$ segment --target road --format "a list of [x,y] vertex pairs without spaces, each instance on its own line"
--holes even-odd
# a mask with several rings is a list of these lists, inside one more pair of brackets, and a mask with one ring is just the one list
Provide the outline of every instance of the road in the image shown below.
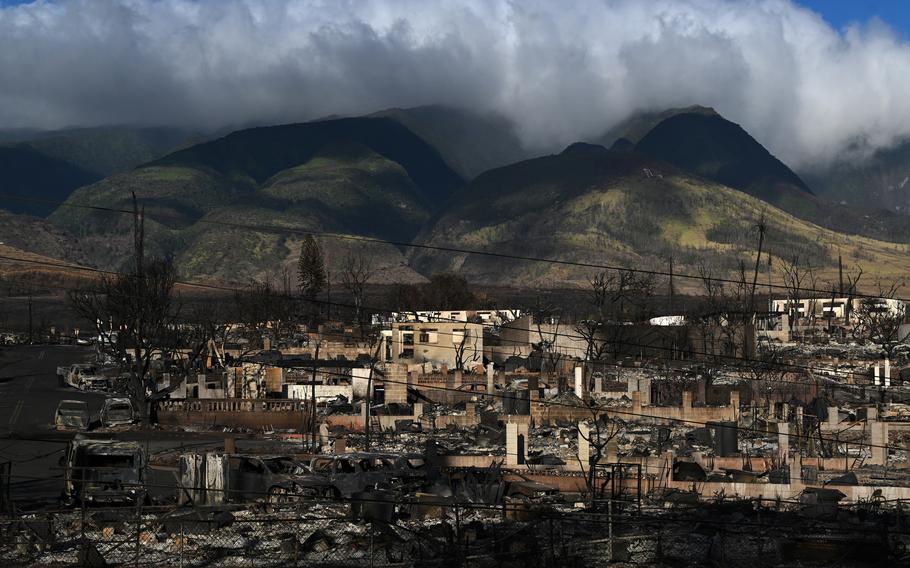
[[55,367],[88,361],[93,351],[85,347],[40,345],[7,347],[0,349],[0,462],[12,461],[11,495],[14,500],[38,503],[57,499],[62,491],[61,473],[58,462],[71,435],[57,432],[51,427],[56,407],[61,399],[85,400],[93,413],[99,412],[104,396],[98,393],[89,393],[58,385]]
[[[64,398],[88,402],[90,414],[97,416],[105,397],[104,393],[86,392],[67,386],[59,386],[55,368],[81,362],[90,362],[93,356],[93,349],[89,347],[36,345],[0,348],[0,462],[12,462],[11,496],[19,509],[28,509],[58,506],[63,487],[60,459],[68,442],[75,433],[55,431],[52,424],[57,405]],[[189,445],[198,448],[217,447],[224,442],[219,434],[165,432],[153,430],[134,430],[106,436],[141,441],[150,453],[183,447]],[[173,493],[173,474],[149,471],[150,493],[161,496]]]

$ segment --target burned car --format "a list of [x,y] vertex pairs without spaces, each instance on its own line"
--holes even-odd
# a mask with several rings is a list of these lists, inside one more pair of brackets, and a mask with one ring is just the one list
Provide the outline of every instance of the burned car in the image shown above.
[[350,497],[355,494],[382,485],[400,492],[408,492],[419,488],[426,481],[426,467],[422,456],[415,454],[370,453],[363,452],[346,454],[319,456],[312,458],[310,466],[311,473],[326,479],[332,486],[332,495]]
[[106,427],[130,424],[135,420],[135,411],[132,403],[129,398],[121,397],[112,397],[104,400],[100,415],[100,419],[101,425]]
[[331,493],[331,486],[327,480],[318,476],[312,476],[307,465],[288,456],[248,455],[208,452],[181,455],[179,461],[179,478],[178,501],[182,503],[190,501],[196,504],[219,504],[225,501],[244,502],[266,500],[270,502],[291,502],[303,497],[312,497]]
[[249,501],[266,499],[270,502],[292,501],[301,498],[333,494],[330,481],[321,476],[312,475],[308,466],[290,457],[284,456],[253,456],[231,455],[228,459],[228,470],[227,481],[229,498],[233,500],[244,500]]
[[85,430],[89,428],[90,424],[90,415],[87,402],[76,400],[62,400],[59,404],[55,412],[54,425],[57,430]]
[[57,367],[57,375],[61,386],[69,386],[77,388],[80,390],[108,390],[110,386],[110,382],[108,378],[99,372],[95,366],[87,364],[75,364],[68,367]]
[[78,434],[69,444],[65,455],[61,460],[64,470],[64,497],[66,501],[87,504],[137,504],[145,499],[144,489],[146,457],[141,445],[135,442],[88,438]]
[[559,496],[559,489],[551,485],[523,478],[521,480],[513,481],[507,481],[505,495],[514,499],[540,499],[550,497]]

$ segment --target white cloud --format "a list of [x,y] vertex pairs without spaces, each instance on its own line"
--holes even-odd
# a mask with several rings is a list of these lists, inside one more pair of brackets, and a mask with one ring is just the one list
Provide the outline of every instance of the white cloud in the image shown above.
[[910,134],[910,46],[879,21],[839,33],[815,14],[786,0],[577,0],[450,1],[400,0],[58,0],[0,9],[0,127],[135,123],[213,128],[231,124],[301,120],[328,115],[362,113],[389,107],[439,103],[500,112],[516,122],[525,141],[534,146],[559,146],[596,135],[634,111],[693,104],[709,105],[741,124],[792,166],[825,161],[853,144],[869,149],[887,146]]

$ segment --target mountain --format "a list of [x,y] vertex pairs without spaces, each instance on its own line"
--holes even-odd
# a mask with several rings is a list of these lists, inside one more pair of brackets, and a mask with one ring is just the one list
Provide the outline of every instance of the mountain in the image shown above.
[[[292,269],[303,237],[309,230],[408,242],[451,193],[463,185],[461,177],[446,165],[436,150],[397,121],[387,118],[349,118],[243,130],[169,154],[127,173],[115,175],[78,190],[50,219],[79,237],[103,266],[118,267],[129,257],[129,215],[86,209],[85,205],[129,210],[133,191],[146,210],[147,241],[156,253],[173,255],[184,276],[225,281],[243,281]],[[382,279],[414,280],[422,278],[406,267],[403,255],[395,246],[354,240],[324,239],[331,266],[339,266],[345,254],[356,252],[372,257]]]
[[87,264],[88,256],[82,248],[80,243],[69,233],[43,219],[23,214],[16,214],[6,210],[0,209],[0,244],[34,254],[78,264]]
[[[489,171],[475,178],[451,200],[444,213],[417,238],[421,245],[471,249],[576,262],[665,270],[668,256],[672,255],[679,270],[694,273],[703,262],[719,275],[732,276],[741,260],[749,267],[754,261],[758,235],[754,225],[763,214],[768,226],[765,249],[779,260],[797,254],[819,268],[819,278],[834,278],[839,253],[848,265],[859,263],[883,271],[882,277],[897,277],[910,263],[902,254],[906,247],[859,237],[849,237],[799,219],[741,191],[695,175],[636,151],[618,151],[591,144],[574,144],[560,154],[537,158]],[[514,282],[549,287],[582,283],[596,269],[560,264],[515,260],[425,249],[413,253],[411,266],[425,274],[443,270],[458,270],[472,280],[498,284]],[[691,281],[680,281],[680,285],[698,286]]]
[[[697,106],[634,115],[612,129],[599,139],[617,150],[633,150],[674,165],[687,172],[748,193],[804,220],[844,233],[862,235],[887,241],[910,242],[910,217],[878,209],[877,203],[856,199],[849,203],[831,199],[835,194],[824,189],[817,196],[811,188],[828,186],[818,183],[814,176],[808,184],[797,174],[774,156],[740,126],[724,118],[711,108]],[[835,179],[836,173],[826,179]]]
[[146,162],[156,159],[176,150],[205,140],[204,134],[176,128],[116,126],[100,127],[70,128],[54,130],[0,130],[0,145],[23,144],[30,146],[41,153],[67,162],[102,176],[127,171]]
[[[65,161],[43,154],[25,143],[0,147],[0,191],[5,209],[15,213],[24,213],[37,216],[45,216],[55,209],[55,203],[64,200],[78,187],[98,181],[101,176]],[[11,196],[22,196],[21,200]]]
[[800,174],[820,196],[831,201],[854,207],[875,207],[897,213],[910,214],[910,141],[898,144],[894,147],[880,150],[865,158],[853,157],[848,156],[833,162],[827,166],[808,169]]
[[688,107],[666,109],[658,111],[648,111],[635,113],[626,118],[616,125],[609,129],[594,142],[608,148],[624,150],[633,148],[646,134],[663,121],[674,116],[682,114],[699,114],[709,116],[718,116],[713,108],[696,105]]
[[671,116],[661,121],[644,135],[635,145],[635,149],[642,153],[677,166],[682,169],[730,187],[736,188],[773,204],[781,204],[789,200],[798,200],[813,195],[805,183],[789,168],[769,152],[741,127],[715,113],[695,112],[683,112]]
[[182,147],[203,141],[204,135],[176,128],[150,128],[119,126],[110,127],[74,128],[47,131],[27,130],[12,130],[0,131],[0,145],[25,144],[45,155],[71,164],[101,177],[129,170],[141,164],[154,160]]
[[531,157],[516,134],[514,125],[505,118],[494,114],[486,114],[440,105],[430,105],[405,109],[391,109],[379,112],[371,116],[387,117],[399,122],[438,150],[446,163],[466,179],[471,179],[486,170],[516,162]]

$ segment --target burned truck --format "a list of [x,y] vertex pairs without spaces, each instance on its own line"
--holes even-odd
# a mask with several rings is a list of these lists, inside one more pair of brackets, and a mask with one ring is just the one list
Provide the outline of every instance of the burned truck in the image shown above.
[[65,456],[61,460],[64,470],[64,500],[69,503],[127,505],[137,504],[145,500],[145,476],[146,456],[141,446],[135,442],[88,438],[78,434],[68,445]]

